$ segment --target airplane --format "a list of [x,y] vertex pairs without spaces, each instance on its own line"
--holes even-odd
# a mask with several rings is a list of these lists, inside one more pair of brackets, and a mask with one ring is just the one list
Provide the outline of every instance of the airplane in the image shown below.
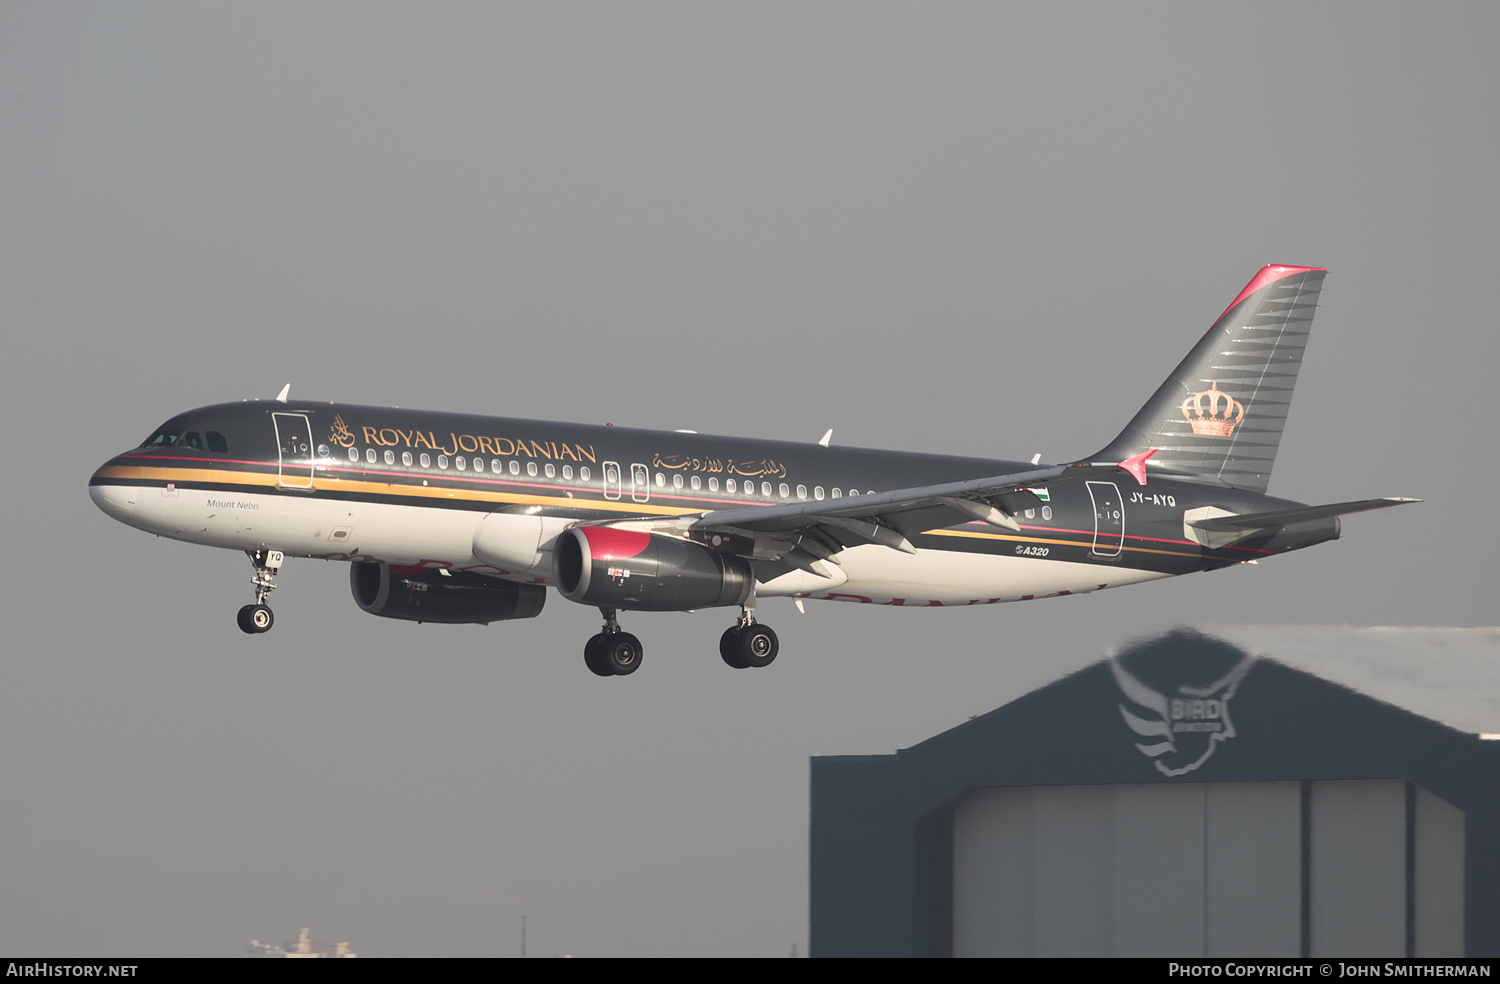
[[758,599],[779,597],[927,608],[979,605],[1073,595],[1258,560],[1340,537],[1342,515],[1421,500],[1381,498],[1311,506],[1265,494],[1326,270],[1273,264],[1260,270],[1112,442],[1087,458],[1056,465],[830,446],[831,431],[816,443],[763,441],[710,435],[289,400],[286,386],[275,400],[219,404],[179,414],[93,472],[88,491],[99,508],[114,519],[159,536],[247,553],[256,599],[238,612],[245,633],[266,633],[275,621],[266,599],[287,556],[350,562],[350,588],[358,608],[375,615],[418,622],[485,623],[539,616],[549,591],[601,610],[604,626],[585,645],[585,665],[598,676],[628,676],[642,664],[643,645],[619,626],[618,612],[739,608],[739,617],[720,638],[720,658],[734,669],[768,666],[779,653],[778,635],[754,616]]

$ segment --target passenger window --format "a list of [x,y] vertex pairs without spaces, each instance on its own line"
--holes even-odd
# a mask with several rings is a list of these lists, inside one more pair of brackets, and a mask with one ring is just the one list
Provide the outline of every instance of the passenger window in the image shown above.
[[490,464],[491,466],[491,471],[496,474],[501,474],[503,466],[499,459],[492,459]]
[[820,486],[816,486],[814,489],[814,499],[820,501],[824,499],[824,489]]
[[1052,511],[1050,506],[1042,506],[1042,515],[1044,520],[1052,520]]
[[709,477],[709,489],[712,491],[718,491],[719,485],[719,481],[717,477]]
[[837,499],[842,497],[842,491],[838,488],[833,488],[831,492],[831,498]]
[[736,479],[730,478],[725,481],[727,482],[725,486],[727,491],[732,493],[737,491]]
[[851,489],[849,492],[849,496],[853,497],[861,494],[857,489]]
[[797,495],[799,499],[807,499],[807,490],[805,485],[798,484],[797,489]]
[[772,487],[770,483],[763,481],[761,487],[763,496],[770,497],[772,494]]
[[663,474],[658,471],[655,475],[655,485],[660,488],[665,486],[665,478]]
[[789,497],[790,492],[787,483],[780,483],[778,489],[779,495],[783,498]]
[[448,459],[446,455],[440,454],[437,459],[438,465],[440,469],[446,469],[448,466]]
[[402,462],[403,466],[409,467],[412,465],[413,461],[412,455],[410,451],[404,451],[402,454]]
[[580,467],[579,476],[581,481],[586,482],[590,481],[591,474],[590,470],[587,466]]
[[366,461],[371,464],[377,463],[377,452],[373,447],[366,450]]
[[208,448],[211,452],[220,453],[227,453],[228,449],[226,440],[223,435],[217,432],[209,431],[206,434]]
[[701,479],[698,475],[691,476],[691,488],[696,491],[701,489]]
[[509,462],[508,469],[511,475],[518,475],[520,472],[520,466],[518,461],[513,460]]
[[428,453],[421,453],[419,460],[421,467],[426,468],[430,467],[432,461]]
[[526,468],[528,475],[534,477],[537,475],[537,467],[534,461],[532,462],[528,462]]
[[1025,510],[1025,515],[1027,519],[1035,519],[1035,508]]
[[358,461],[359,453],[357,449],[351,446],[348,450],[348,457],[350,461]]
[[458,470],[466,470],[466,459],[462,456],[456,456],[454,460],[455,466]]
[[386,450],[383,455],[385,464],[389,465],[393,465],[395,461],[395,457],[394,452],[390,450]]
[[673,479],[673,485],[675,489],[683,489],[684,481],[682,474],[674,474]]
[[555,477],[556,471],[554,465],[551,463],[547,463],[544,468],[544,473],[548,479]]
[[573,476],[573,469],[571,465],[564,465],[562,469],[563,478],[566,480],[572,480]]

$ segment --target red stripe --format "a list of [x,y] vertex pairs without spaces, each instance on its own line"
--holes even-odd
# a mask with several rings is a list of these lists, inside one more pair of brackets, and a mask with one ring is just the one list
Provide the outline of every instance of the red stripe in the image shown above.
[[[1129,540],[1180,545],[1195,547],[1200,545],[1193,541],[1182,539],[1147,537],[1128,533],[1123,539]],[[1070,533],[1088,537],[1095,537],[1095,531],[1022,525],[1022,529],[1048,533]],[[1232,549],[1271,555],[1276,552],[1258,548],[1240,547],[1231,545],[1220,549]],[[975,521],[969,525],[987,525],[980,521]]]
[[117,456],[116,460],[123,459],[137,459],[147,461],[190,461],[205,464],[237,464],[264,467],[275,467],[276,463],[272,462],[230,459],[205,458],[194,456],[177,456],[124,454]]

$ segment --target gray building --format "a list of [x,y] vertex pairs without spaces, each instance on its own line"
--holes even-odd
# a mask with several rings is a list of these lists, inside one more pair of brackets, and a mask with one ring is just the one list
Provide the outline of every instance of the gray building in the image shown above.
[[821,757],[812,759],[811,950],[813,956],[1131,955],[1136,956],[1500,956],[1500,628],[1236,628],[1178,632],[1137,644],[974,720],[893,755]]

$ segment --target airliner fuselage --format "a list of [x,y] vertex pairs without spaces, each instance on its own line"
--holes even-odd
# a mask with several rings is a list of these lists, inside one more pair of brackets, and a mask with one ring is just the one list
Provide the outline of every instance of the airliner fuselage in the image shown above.
[[732,667],[766,666],[779,650],[775,633],[754,618],[755,599],[775,596],[924,608],[983,605],[1082,593],[1256,560],[1338,537],[1340,514],[1410,501],[1381,499],[1310,507],[1264,494],[1324,272],[1315,268],[1267,267],[1248,285],[1113,443],[1091,458],[1060,465],[871,450],[698,434],[284,400],[222,404],[180,414],[94,472],[90,496],[111,517],[156,535],[249,553],[258,597],[238,619],[245,632],[266,632],[273,620],[265,600],[286,557],[351,561],[351,590],[359,607],[376,615],[427,622],[489,622],[538,615],[549,590],[604,612],[604,628],[586,647],[586,663],[599,675],[627,675],[640,664],[640,640],[619,629],[616,613],[739,606],[742,615],[720,640],[720,654]]

